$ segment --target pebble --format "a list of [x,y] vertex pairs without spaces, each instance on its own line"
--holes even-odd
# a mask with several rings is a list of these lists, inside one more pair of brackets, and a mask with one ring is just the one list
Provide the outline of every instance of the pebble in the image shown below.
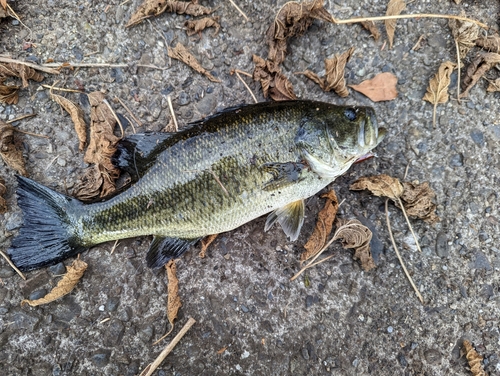
[[177,101],[180,106],[184,106],[190,103],[190,97],[185,91],[181,91],[179,94],[178,99]]
[[269,320],[265,320],[261,322],[262,326],[267,332],[271,333],[275,332],[274,331],[271,324]]
[[108,324],[107,336],[105,340],[105,344],[110,346],[114,346],[118,345],[121,341],[123,337],[125,329],[124,325],[123,324],[120,320],[116,319],[112,319]]
[[389,333],[393,333],[394,329],[392,326],[390,326],[387,328],[387,332]]
[[53,265],[49,267],[49,270],[51,274],[59,276],[64,274],[66,273],[66,269],[65,265],[61,262],[59,264]]
[[106,309],[108,312],[112,312],[116,311],[120,302],[120,298],[118,297],[109,297],[106,303]]
[[475,129],[470,132],[470,135],[472,139],[477,145],[481,146],[481,147],[485,145],[484,133],[478,129]]
[[241,309],[244,313],[248,313],[249,311],[248,307],[244,306],[246,305],[241,305]]
[[462,167],[463,165],[463,156],[460,152],[460,154],[456,154],[452,156],[451,157],[449,163],[450,166],[453,167]]
[[42,288],[42,289],[37,290],[31,293],[28,298],[30,300],[36,300],[41,298],[47,295],[47,290]]
[[430,349],[425,351],[424,354],[425,359],[431,364],[438,364],[442,356],[437,350]]
[[12,277],[15,273],[13,269],[9,266],[5,266],[1,268],[0,269],[0,278],[7,278]]
[[57,160],[57,164],[62,167],[64,167],[68,164],[67,163],[66,159],[62,158],[58,158]]
[[399,354],[397,358],[398,360],[398,361],[402,367],[407,367],[408,365],[408,363],[404,355],[403,354]]
[[309,358],[309,353],[307,349],[306,348],[302,348],[301,352],[302,356],[305,360],[309,360],[310,356]]
[[101,349],[96,353],[92,356],[91,360],[94,365],[101,368],[106,366],[109,362],[109,361],[111,354],[111,350],[103,349]]
[[471,269],[483,269],[488,271],[492,270],[492,267],[488,259],[484,253],[480,251],[476,251],[475,255],[474,256],[474,261],[469,265]]
[[449,250],[448,239],[446,233],[442,232],[441,232],[437,234],[436,243],[436,254],[440,257],[445,258],[449,257]]

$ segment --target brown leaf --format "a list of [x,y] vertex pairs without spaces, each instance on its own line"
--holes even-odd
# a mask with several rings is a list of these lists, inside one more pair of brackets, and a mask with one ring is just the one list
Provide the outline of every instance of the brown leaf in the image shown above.
[[0,102],[2,102],[8,104],[17,104],[18,100],[18,92],[20,88],[20,86],[10,85],[3,85],[4,79],[0,78]]
[[[457,43],[459,47],[460,60],[463,60],[467,54],[475,45],[476,40],[479,35],[479,27],[477,24],[467,21],[455,19],[450,19],[448,23],[451,30],[453,36]],[[465,12],[462,11],[461,16],[465,17]]]
[[25,162],[23,156],[21,143],[15,135],[15,128],[8,124],[0,120],[0,155],[8,166],[15,170],[20,174],[27,177],[27,172],[25,168]]
[[76,285],[83,275],[88,265],[83,261],[77,258],[71,265],[67,267],[67,273],[63,277],[58,283],[56,287],[51,290],[45,297],[35,300],[31,300],[25,299],[21,301],[21,305],[28,304],[33,307],[36,306],[49,303],[58,299],[66,295],[72,291]]
[[200,259],[201,258],[205,258],[206,256],[206,252],[210,244],[217,238],[218,234],[212,234],[202,239],[201,244],[201,250],[199,254]]
[[497,80],[492,81],[488,81],[489,83],[489,85],[487,89],[487,92],[495,92],[500,91],[500,78],[495,79]]
[[167,316],[169,321],[172,326],[174,325],[174,321],[177,317],[178,310],[182,305],[180,298],[178,294],[178,280],[176,276],[176,265],[174,260],[172,258],[165,266],[167,274],[168,280],[168,291],[167,312]]
[[172,58],[176,59],[184,63],[189,66],[196,71],[205,75],[210,81],[215,82],[221,82],[220,80],[214,77],[211,73],[201,66],[201,65],[191,53],[181,43],[177,43],[176,48],[168,48],[168,56]]
[[471,342],[464,340],[463,343],[464,350],[471,372],[473,376],[486,376],[486,372],[484,370],[482,366],[482,362],[483,358],[472,346]]
[[479,46],[491,52],[498,53],[500,53],[500,37],[497,33],[492,35],[485,36],[481,36],[475,41],[477,46]]
[[219,23],[220,17],[216,16],[217,17],[205,17],[201,19],[185,21],[185,25],[187,29],[187,34],[190,36],[199,33],[205,29],[210,27],[214,27],[215,29],[213,36],[217,35],[220,29],[220,25]]
[[349,188],[351,190],[364,190],[366,189],[376,196],[380,196],[387,197],[397,202],[399,197],[403,194],[403,187],[399,180],[390,176],[385,174],[368,177],[362,177],[354,182]]
[[279,68],[272,61],[263,59],[256,55],[253,55],[253,61],[255,64],[255,68],[253,74],[253,79],[261,82],[264,98],[271,96],[272,99],[277,101],[281,100],[296,99],[296,96],[293,91],[293,86],[286,76],[281,73]]
[[0,0],[0,4],[5,11],[7,8],[7,0]]
[[370,251],[370,242],[372,237],[372,233],[369,229],[356,219],[345,221],[339,220],[337,229],[334,236],[334,239],[342,239],[342,244],[345,249],[351,248],[355,249],[355,253],[352,257],[356,260],[360,260],[361,266],[363,270],[368,271],[376,267]]
[[[433,224],[439,221],[439,217],[435,214],[436,204],[433,202],[436,195],[434,191],[430,187],[429,183],[425,182],[420,184],[407,182],[403,182],[403,192],[400,198],[408,216],[416,217],[425,221],[428,223]],[[396,206],[400,206],[399,205],[396,201]]]
[[357,85],[348,85],[353,89],[360,92],[366,96],[374,102],[392,100],[396,98],[398,94],[396,87],[397,83],[397,77],[393,74],[388,72],[384,72],[377,75],[370,80],[366,80]]
[[98,165],[92,165],[86,169],[82,176],[80,176],[78,181],[75,185],[72,192],[72,196],[82,201],[91,201],[98,197],[101,197],[102,188],[104,181],[104,179],[99,169]]
[[83,118],[83,112],[81,108],[76,104],[70,100],[62,96],[52,93],[50,93],[52,99],[59,104],[69,113],[74,124],[75,128],[79,141],[79,149],[81,152],[85,148],[86,142],[87,131],[85,122]]
[[293,87],[291,83],[286,76],[281,73],[276,73],[274,76],[274,80],[270,82],[269,87],[269,93],[271,98],[276,101],[291,100],[297,99],[296,95],[294,94]]
[[325,59],[325,75],[323,78],[319,78],[316,74],[308,70],[303,73],[307,77],[319,84],[324,91],[330,91],[333,89],[339,96],[344,97],[348,96],[349,93],[344,78],[345,70],[345,66],[351,57],[355,49],[353,46],[350,49],[339,55],[335,55],[332,59]]
[[30,79],[39,82],[43,80],[43,75],[37,72],[33,69],[23,64],[15,63],[0,63],[0,76],[5,76],[21,78],[23,83],[21,87],[26,88],[28,85],[28,80]]
[[495,53],[491,52],[480,52],[477,56],[468,67],[465,76],[463,80],[464,91],[460,94],[460,98],[467,97],[469,92],[475,85],[483,75],[487,72],[494,66],[500,62],[500,54]]
[[378,41],[381,35],[380,31],[374,21],[364,21],[360,23],[364,28],[370,32],[373,37],[375,41]]
[[170,13],[185,14],[195,16],[208,15],[214,11],[211,9],[197,4],[197,1],[185,2],[187,1],[161,0],[144,0],[143,2],[132,16],[126,25],[126,27],[130,27],[143,21],[143,20],[152,16],[157,16],[165,12]]
[[[406,8],[405,0],[390,0],[388,4],[386,14],[387,16],[398,15]],[[393,19],[389,20],[385,20],[386,31],[388,36],[389,44],[389,48],[392,48],[393,44],[394,36],[397,20]]]
[[423,98],[423,100],[427,101],[434,105],[433,116],[433,123],[435,126],[436,118],[436,112],[437,104],[442,103],[446,103],[449,99],[448,89],[450,84],[450,77],[452,73],[456,66],[453,62],[447,61],[448,62],[442,63],[434,77],[430,80],[429,85],[427,88],[427,91]]
[[6,188],[4,179],[1,176],[0,179],[0,214],[5,214],[3,213],[7,212],[7,206],[6,201],[3,196],[5,195],[7,190]]
[[335,192],[332,190],[320,197],[327,198],[323,209],[318,214],[318,218],[315,229],[304,246],[306,250],[301,255],[300,259],[301,263],[313,257],[323,248],[326,243],[327,238],[331,232],[339,205]]

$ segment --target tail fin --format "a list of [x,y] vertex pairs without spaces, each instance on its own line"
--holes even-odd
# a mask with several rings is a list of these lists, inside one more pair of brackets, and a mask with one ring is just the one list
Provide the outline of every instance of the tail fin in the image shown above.
[[12,240],[11,247],[8,252],[14,264],[21,270],[26,271],[54,264],[82,252],[86,248],[78,244],[78,238],[73,229],[72,216],[76,209],[82,205],[79,201],[54,191],[25,177],[17,176],[18,184],[17,192],[18,198],[18,205],[21,209],[23,214],[23,224],[17,236]]

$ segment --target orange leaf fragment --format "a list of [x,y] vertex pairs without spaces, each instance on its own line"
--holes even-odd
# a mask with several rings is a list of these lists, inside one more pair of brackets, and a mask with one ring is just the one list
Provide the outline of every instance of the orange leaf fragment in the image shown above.
[[483,358],[472,346],[471,342],[464,340],[463,343],[465,354],[469,364],[470,370],[473,376],[487,376],[483,368],[481,363]]
[[165,266],[168,279],[168,291],[167,312],[167,316],[169,321],[173,329],[174,321],[177,317],[178,310],[182,305],[180,298],[178,294],[179,287],[178,286],[178,280],[176,276],[176,267],[175,260],[171,259]]
[[373,78],[369,80],[366,80],[357,85],[348,85],[353,89],[365,95],[374,102],[385,101],[392,100],[396,98],[398,94],[396,87],[397,81],[397,77],[393,74],[388,72],[384,72],[377,75]]
[[[387,16],[398,15],[406,8],[405,0],[390,0],[388,4],[386,14]],[[397,20],[395,19],[391,19],[389,20],[385,20],[385,24],[389,42],[389,48],[392,48],[393,44],[394,36]]]
[[218,234],[211,234],[213,235],[209,235],[201,240],[201,250],[199,254],[200,259],[201,258],[205,258],[206,256],[206,252],[210,244],[217,238]]

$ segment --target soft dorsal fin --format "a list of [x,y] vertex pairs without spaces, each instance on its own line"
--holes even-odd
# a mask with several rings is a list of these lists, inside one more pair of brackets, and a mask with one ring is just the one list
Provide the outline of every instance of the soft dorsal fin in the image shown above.
[[119,168],[129,173],[133,181],[136,181],[146,173],[149,168],[155,161],[157,156],[164,150],[166,141],[171,138],[173,133],[161,132],[149,132],[147,133],[131,135],[120,141],[116,151],[112,158],[113,164]]
[[184,239],[155,236],[151,244],[146,257],[148,267],[153,268],[163,267],[168,261],[174,258],[177,258],[189,249],[189,247],[196,243],[201,238],[191,239]]
[[279,222],[286,235],[293,241],[297,240],[304,221],[304,200],[298,200],[275,210],[268,215],[265,226],[265,231],[268,231],[277,220]]

